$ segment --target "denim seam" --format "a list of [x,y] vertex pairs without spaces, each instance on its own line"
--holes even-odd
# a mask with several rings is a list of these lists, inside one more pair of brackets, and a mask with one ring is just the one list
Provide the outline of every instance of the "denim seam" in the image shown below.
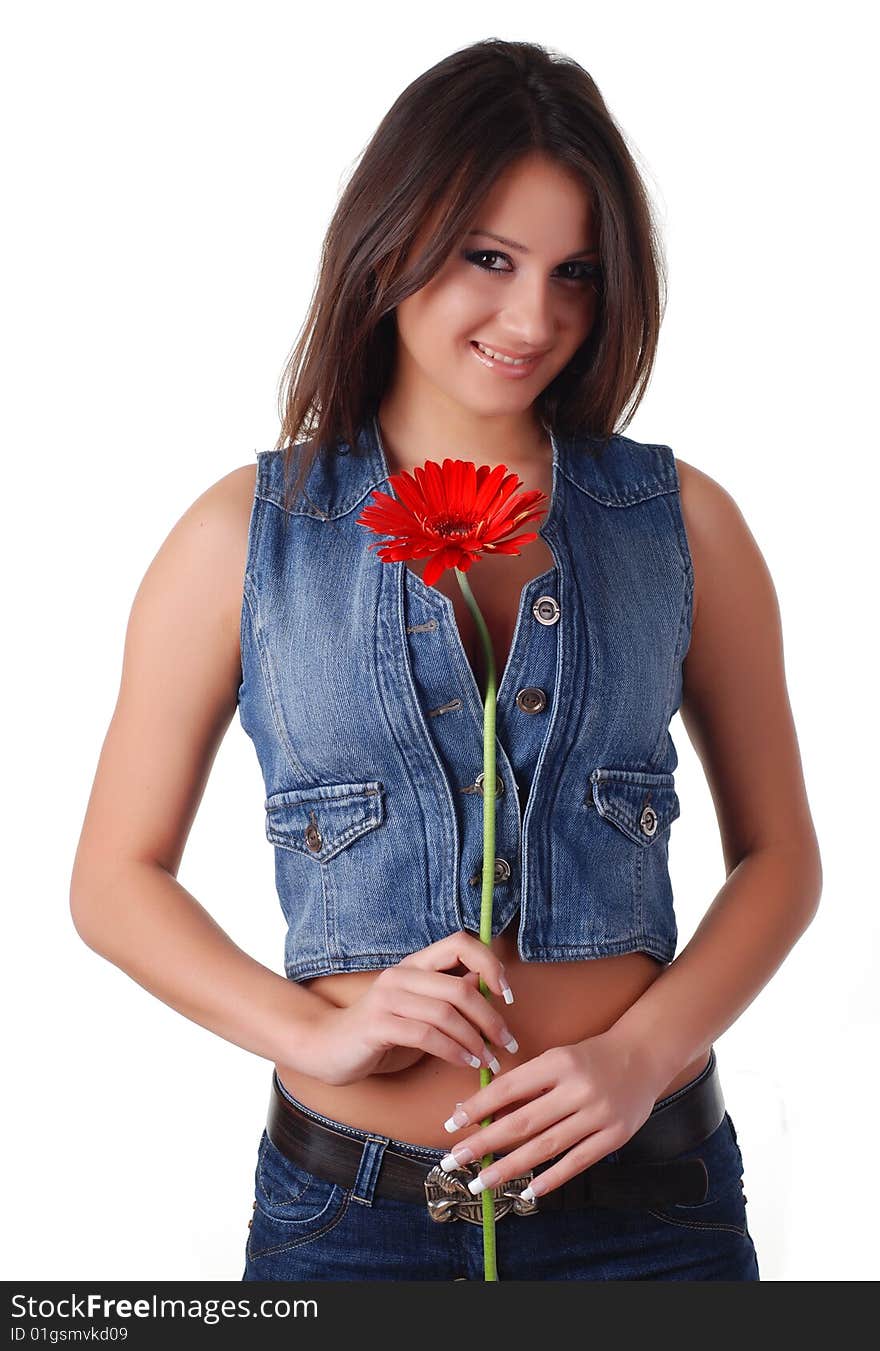
[[[445,882],[441,881],[439,904],[442,909],[451,910],[458,928],[463,927],[459,882],[462,846],[455,805],[448,776],[427,718],[421,705],[417,683],[414,676],[410,646],[405,638],[408,598],[406,582],[411,570],[401,563],[392,568],[391,576],[395,586],[396,618],[404,632],[402,665],[407,687],[405,693],[400,696],[400,704],[409,711],[413,728],[417,732],[419,745],[425,748],[431,760],[429,778],[417,777],[407,750],[407,738],[400,732],[397,719],[388,717],[384,697],[380,702],[390,734],[400,752],[400,761],[423,819],[421,837],[427,842],[428,829],[425,817],[424,796],[426,791],[436,791],[444,817],[437,828],[442,830],[445,853],[440,865],[439,877],[454,879],[450,902],[444,899]],[[377,662],[380,692],[384,693],[382,682],[384,666]],[[430,879],[430,864],[427,860],[427,843],[425,849],[427,875]],[[431,598],[447,600],[440,592]],[[378,644],[379,622],[374,627]],[[432,905],[431,918],[435,917]]]
[[[673,951],[671,942],[667,937],[656,934],[635,932],[621,939],[577,945],[555,944],[551,955],[540,944],[527,950],[542,952],[541,962],[561,962],[584,957],[589,959],[637,951],[644,951],[664,961],[672,960]],[[320,975],[339,973],[344,969],[340,966],[311,961],[289,962],[285,967],[286,978],[297,981]],[[385,961],[389,965],[395,964],[410,953],[407,949],[403,949],[393,952],[356,952],[346,950],[345,962],[356,962],[359,958],[368,961]],[[349,966],[348,970],[376,970],[382,968]]]
[[252,565],[261,545],[264,517],[263,512],[254,512],[249,533],[248,558],[244,576],[240,633],[240,651],[242,684],[245,680],[244,646],[246,619],[248,624],[258,656],[259,668],[276,732],[292,772],[301,777],[302,772],[293,755],[278,707],[259,615],[259,595],[256,569]]
[[684,657],[684,643],[685,633],[692,630],[693,577],[687,577],[685,583],[685,592],[681,606],[675,650],[669,669],[669,683],[666,694],[665,705],[666,714],[665,725],[659,732],[651,757],[652,761],[663,753],[669,734],[669,724],[673,715],[674,691],[681,675],[681,670]]
[[[564,565],[565,549],[558,556],[555,541],[559,540],[555,527],[551,526],[551,534],[543,537],[554,558],[556,597],[561,621],[556,626],[556,654],[551,713],[540,743],[524,807],[520,808],[517,794],[520,828],[520,920],[516,945],[522,951],[520,939],[530,922],[537,926],[533,918],[531,863],[527,825],[531,826],[540,791],[547,793],[544,819],[553,819],[553,813],[569,758],[575,751],[576,737],[562,738],[557,751],[556,771],[551,777],[549,787],[545,787],[546,774],[544,770],[554,738],[558,739],[557,726],[563,701],[563,682],[571,668],[570,655],[564,641],[565,628],[561,622],[573,584],[566,578]],[[547,833],[546,844],[537,846],[546,850],[547,876],[553,876],[553,850],[552,833]],[[554,457],[554,471],[566,478],[559,459]],[[587,686],[591,675],[589,664],[587,670]],[[589,702],[586,691],[582,702]],[[557,494],[554,502],[561,499],[561,494]],[[589,651],[585,634],[585,648]]]
[[[322,1236],[334,1228],[346,1215],[351,1199],[350,1193],[341,1189],[342,1203],[338,1213],[334,1218],[321,1228],[316,1231],[305,1234],[269,1248],[254,1251],[251,1246],[253,1239],[253,1230],[251,1230],[248,1242],[247,1255],[250,1260],[255,1260],[297,1247],[310,1242]],[[270,1223],[287,1224],[292,1222],[275,1218],[260,1206],[265,1217]]]
[[256,561],[261,537],[263,512],[260,503],[259,489],[263,470],[262,462],[258,455],[254,498],[251,505],[246,548],[246,556],[239,629],[242,682],[244,681],[245,648],[245,632],[248,624],[253,632],[254,622],[249,591],[254,586]]
[[333,842],[334,846],[333,853],[320,858],[308,847],[296,842],[298,832],[281,830],[269,820],[267,831],[267,836],[270,841],[280,847],[314,860],[322,867],[348,846],[382,824],[381,818],[368,817],[355,825],[351,826],[334,838]]
[[[678,492],[674,460],[670,467],[668,461],[672,454],[671,448],[665,444],[633,442],[640,450],[663,452],[664,465],[657,469],[653,477],[638,484],[631,484],[625,493],[603,494],[580,483],[563,468],[560,456],[559,471],[576,488],[604,506],[626,508],[665,494]],[[333,501],[331,511],[326,511],[310,499],[312,510],[296,506],[289,508],[284,506],[281,494],[276,496],[270,483],[262,481],[259,496],[288,516],[300,516],[323,521],[335,521],[357,509],[374,491],[388,484],[388,480],[377,466],[377,471],[364,487],[356,490],[353,500]],[[283,455],[279,449],[260,453],[266,456]],[[364,461],[375,456],[355,456]],[[628,438],[617,437],[620,442]]]
[[563,469],[560,469],[561,474],[578,490],[602,506],[614,509],[621,508],[625,509],[676,492],[675,488],[661,482],[634,488],[631,493],[618,495],[613,497],[603,495],[579,482]]
[[[385,1151],[385,1137],[368,1132],[367,1138],[364,1142],[355,1178],[351,1188],[352,1200],[368,1208],[372,1208]],[[363,1190],[363,1195],[359,1189],[359,1185]]]
[[[257,1178],[259,1186],[267,1205],[276,1206],[280,1208],[297,1204],[308,1189],[309,1183],[305,1182],[295,1194],[291,1193],[287,1200],[279,1201],[274,1199],[264,1177],[265,1171],[265,1159],[266,1145],[269,1144],[276,1148],[267,1133],[264,1129],[262,1146],[259,1152],[257,1170]],[[322,1209],[317,1215],[324,1214]]]
[[[256,568],[245,574],[245,590],[254,640],[257,650],[265,688],[275,730],[291,771],[301,781],[305,777],[293,751],[277,698],[271,660],[265,644],[265,637],[260,620],[259,592]],[[255,526],[256,532],[254,543],[255,554],[259,549],[263,539],[264,513],[260,512]]]
[[635,871],[635,893],[634,920],[639,930],[643,929],[644,923],[643,873],[644,867],[643,862],[645,851],[640,845],[636,850]]
[[[463,693],[458,711],[464,711],[474,739],[481,743],[483,734],[482,722],[477,716],[475,704],[480,705],[479,690],[472,668],[467,660],[451,601],[440,592],[436,592],[436,598],[443,608],[446,616],[446,624],[439,627],[440,640],[449,643],[452,664],[458,675]],[[443,874],[455,878],[454,899],[456,914],[464,928],[464,914],[460,892],[460,878],[463,861],[463,842],[454,803],[451,807],[452,850],[447,859],[448,873]],[[431,748],[448,794],[448,775],[439,749],[423,709],[422,716]],[[407,667],[418,704],[417,691],[408,650]],[[507,757],[499,743],[496,749],[498,757]],[[416,582],[424,586],[423,580],[414,575]]]
[[699,1231],[731,1232],[743,1238],[746,1233],[746,1223],[741,1227],[733,1224],[707,1221],[686,1220],[652,1208],[648,1211],[657,1218],[666,1223],[679,1227],[683,1227]]
[[668,506],[675,530],[676,542],[684,572],[689,577],[693,577],[693,562],[685,527],[681,503],[680,481],[674,459],[671,454],[672,471],[675,477],[676,486],[668,492]]

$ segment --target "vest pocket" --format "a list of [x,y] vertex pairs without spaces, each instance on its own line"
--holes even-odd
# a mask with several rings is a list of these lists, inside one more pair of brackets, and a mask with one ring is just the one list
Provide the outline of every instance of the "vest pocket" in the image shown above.
[[359,784],[334,784],[284,791],[269,796],[265,801],[267,837],[273,844],[324,862],[379,825],[383,819],[383,786],[378,780]]
[[596,768],[591,771],[590,780],[591,787],[588,805],[594,805],[602,817],[610,821],[627,836],[638,844],[649,845],[662,834],[681,813],[672,773],[652,773],[613,768]]

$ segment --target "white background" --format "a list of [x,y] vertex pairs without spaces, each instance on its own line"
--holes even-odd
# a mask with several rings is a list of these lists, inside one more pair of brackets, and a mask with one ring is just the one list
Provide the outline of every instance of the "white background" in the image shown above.
[[[243,1269],[256,1151],[269,1099],[271,1066],[178,1015],[80,942],[68,913],[69,875],[98,756],[116,700],[127,616],[140,579],[174,522],[210,484],[276,441],[276,381],[308,307],[323,235],[339,191],[386,109],[413,78],[454,50],[486,36],[533,40],[574,57],[592,74],[629,141],[659,208],[669,260],[670,296],[653,383],[627,435],[666,444],[721,482],[738,502],[769,564],[781,603],[788,682],[826,877],[819,914],[771,983],[715,1047],[745,1161],[749,1217],[764,1280],[875,1279],[877,1059],[877,681],[868,646],[877,610],[876,214],[870,189],[877,128],[867,4],[544,4],[309,6],[275,3],[75,4],[32,3],[6,15],[3,38],[3,377],[5,642],[4,877],[6,945],[3,1275],[23,1279],[238,1279]],[[263,785],[252,746],[235,718],[221,748],[178,876],[242,948],[280,972],[284,931],[263,824]],[[682,948],[725,878],[716,821],[702,769],[676,717],[681,813],[670,848]],[[211,1133],[192,1134],[206,1098],[215,1104]]]

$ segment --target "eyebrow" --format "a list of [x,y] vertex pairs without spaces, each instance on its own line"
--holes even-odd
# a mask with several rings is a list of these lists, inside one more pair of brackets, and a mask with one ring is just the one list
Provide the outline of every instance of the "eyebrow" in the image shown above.
[[[518,251],[527,254],[531,252],[527,247],[508,238],[482,230],[476,229],[468,232],[468,237],[478,235],[492,239]],[[598,254],[598,249],[587,247],[570,255],[563,261],[570,261],[583,256]]]

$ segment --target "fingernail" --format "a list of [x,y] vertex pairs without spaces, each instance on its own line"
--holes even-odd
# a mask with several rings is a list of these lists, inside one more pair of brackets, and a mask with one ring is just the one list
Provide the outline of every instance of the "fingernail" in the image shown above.
[[473,1151],[464,1143],[454,1146],[453,1150],[442,1159],[440,1165],[443,1170],[447,1172],[452,1171],[474,1160],[474,1156]]
[[502,1043],[507,1051],[512,1053],[516,1052],[519,1048],[517,1041],[506,1027],[501,1033]]
[[536,1199],[536,1194],[533,1190],[532,1186],[528,1185],[519,1195],[521,1199],[529,1201]]
[[514,995],[504,975],[500,975],[500,982],[502,989],[503,998],[508,1005],[514,1003]]
[[490,1169],[484,1169],[481,1174],[471,1180],[468,1184],[468,1188],[472,1194],[477,1195],[488,1187],[492,1187],[496,1184],[497,1178],[497,1174]]
[[448,1132],[452,1133],[467,1123],[469,1119],[468,1114],[462,1110],[460,1103],[456,1103],[456,1110],[450,1118],[444,1123],[444,1127]]
[[484,1063],[492,1070],[493,1074],[497,1074],[501,1072],[501,1067],[497,1059],[489,1045],[484,1042]]
[[465,1051],[462,1053],[462,1057],[465,1063],[476,1069],[480,1068],[482,1063],[481,1060],[472,1054]]

